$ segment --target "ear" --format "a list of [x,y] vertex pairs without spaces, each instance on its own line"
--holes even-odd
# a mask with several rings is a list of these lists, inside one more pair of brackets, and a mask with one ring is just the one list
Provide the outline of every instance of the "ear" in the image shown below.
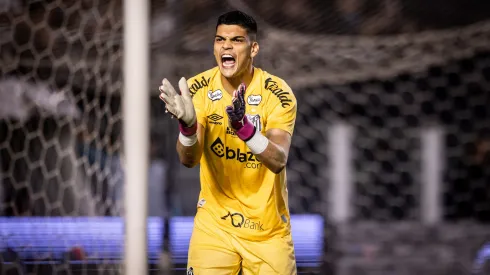
[[251,50],[251,57],[253,58],[258,54],[259,50],[259,46],[258,42],[254,41],[253,43],[252,41]]

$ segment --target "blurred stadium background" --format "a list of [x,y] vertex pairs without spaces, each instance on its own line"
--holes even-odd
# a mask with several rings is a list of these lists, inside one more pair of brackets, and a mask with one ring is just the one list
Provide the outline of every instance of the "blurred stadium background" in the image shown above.
[[[256,64],[285,79],[295,91],[299,105],[296,129],[288,166],[288,180],[294,237],[300,274],[426,274],[430,275],[487,274],[486,258],[490,258],[490,169],[490,2],[479,0],[410,0],[242,0],[217,1],[205,0],[152,0],[151,5],[151,77],[151,130],[148,179],[149,224],[148,229],[149,267],[154,274],[161,272],[158,262],[160,252],[167,249],[171,252],[176,274],[184,274],[188,241],[199,188],[198,168],[190,170],[178,164],[174,149],[178,128],[164,113],[164,106],[158,99],[158,84],[164,76],[174,83],[182,76],[188,77],[213,66],[212,41],[217,15],[232,9],[240,9],[254,16],[259,23],[259,41],[262,48]],[[0,0],[0,274],[120,274],[124,239],[124,209],[132,206],[123,204],[124,171],[122,91],[123,23],[122,2],[118,0]]]

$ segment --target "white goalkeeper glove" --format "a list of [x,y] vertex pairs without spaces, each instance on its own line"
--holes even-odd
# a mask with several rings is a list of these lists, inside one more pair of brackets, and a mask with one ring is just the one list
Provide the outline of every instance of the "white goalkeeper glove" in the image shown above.
[[180,131],[183,135],[188,136],[194,135],[197,130],[197,120],[195,110],[187,83],[186,79],[183,76],[178,83],[181,93],[177,93],[174,88],[167,79],[164,79],[161,86],[159,87],[160,93],[161,91],[160,97],[166,104],[166,111],[179,120],[179,125]]

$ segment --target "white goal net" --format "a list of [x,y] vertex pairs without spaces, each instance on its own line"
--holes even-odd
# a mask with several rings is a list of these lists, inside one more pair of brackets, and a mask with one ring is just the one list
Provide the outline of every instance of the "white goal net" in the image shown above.
[[123,208],[122,116],[121,105],[122,13],[119,1],[80,1],[59,0],[55,1],[2,1],[0,13],[0,130],[0,214],[6,218],[0,222],[2,257],[2,274],[69,274],[70,270],[100,271],[104,274],[117,273],[121,266],[111,261],[120,259],[123,247],[123,224],[120,218]]

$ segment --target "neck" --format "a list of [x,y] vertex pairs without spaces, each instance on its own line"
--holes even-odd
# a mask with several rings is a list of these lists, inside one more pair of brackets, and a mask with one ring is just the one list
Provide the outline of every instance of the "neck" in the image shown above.
[[254,69],[252,65],[246,70],[246,71],[239,75],[234,77],[228,78],[224,77],[226,76],[221,75],[221,81],[224,89],[231,95],[232,95],[234,90],[236,90],[241,83],[245,83],[245,84],[247,88],[250,84],[253,78]]

